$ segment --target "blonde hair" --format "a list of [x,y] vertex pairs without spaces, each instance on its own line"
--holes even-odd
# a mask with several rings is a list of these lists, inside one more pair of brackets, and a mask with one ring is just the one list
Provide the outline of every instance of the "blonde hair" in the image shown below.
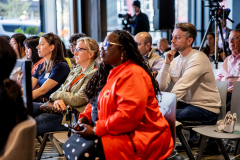
[[93,51],[94,53],[94,58],[95,60],[98,56],[100,52],[99,50],[99,46],[97,42],[93,39],[89,37],[81,37],[83,38],[79,38],[77,41],[77,43],[81,41],[84,42],[88,49],[88,51],[91,51],[89,52]]

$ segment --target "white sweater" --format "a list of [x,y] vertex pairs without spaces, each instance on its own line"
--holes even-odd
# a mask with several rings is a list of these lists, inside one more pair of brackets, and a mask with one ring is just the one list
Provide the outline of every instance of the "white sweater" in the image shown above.
[[159,84],[160,91],[164,91],[169,87],[170,82],[174,82],[174,86],[171,92],[177,94],[177,100],[196,106],[197,106],[215,113],[219,114],[220,110],[221,102],[220,96],[217,88],[211,64],[208,58],[204,53],[194,49],[192,49],[190,53],[185,57],[181,58],[180,55],[173,59],[172,64],[164,64],[156,78]]

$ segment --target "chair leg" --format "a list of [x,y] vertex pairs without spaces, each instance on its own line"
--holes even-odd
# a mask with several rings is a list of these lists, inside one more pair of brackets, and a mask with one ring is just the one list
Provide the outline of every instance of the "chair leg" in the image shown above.
[[237,140],[236,147],[235,148],[234,155],[235,155],[239,154],[240,150],[240,143],[239,145],[240,141],[240,140]]
[[183,131],[179,131],[176,133],[181,143],[185,149],[186,152],[190,160],[195,160],[194,156],[193,155],[187,142],[186,141],[186,140],[182,132]]
[[45,134],[44,135],[42,142],[40,146],[40,149],[38,155],[37,160],[40,160],[44,149],[45,147],[48,135],[47,133]]
[[202,155],[204,147],[206,140],[206,136],[202,135],[201,134],[201,138],[200,145],[198,153],[197,158],[196,160],[201,160]]
[[226,151],[221,139],[216,139],[216,141],[225,159],[226,160],[230,160],[230,159]]
[[55,149],[58,151],[59,155],[63,155],[63,151],[55,137],[54,138],[53,134],[49,134],[48,137]]
[[37,139],[40,144],[42,143],[43,139],[41,136],[37,136]]

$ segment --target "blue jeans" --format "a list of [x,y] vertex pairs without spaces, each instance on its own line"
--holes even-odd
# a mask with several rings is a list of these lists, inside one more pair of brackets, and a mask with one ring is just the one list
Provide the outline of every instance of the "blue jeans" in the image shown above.
[[[176,120],[180,122],[185,121],[197,121],[201,122],[201,125],[215,125],[218,119],[218,114],[215,113],[204,109],[199,107],[188,104],[178,101],[177,103]],[[192,142],[198,142],[197,133],[193,131],[190,131],[189,138]]]
[[43,135],[48,132],[62,131],[66,131],[69,129],[61,125],[63,117],[63,115],[61,115],[50,113],[41,113],[39,110],[40,107],[42,103],[39,103],[33,102],[33,111],[34,117],[36,121],[37,125],[37,136]]

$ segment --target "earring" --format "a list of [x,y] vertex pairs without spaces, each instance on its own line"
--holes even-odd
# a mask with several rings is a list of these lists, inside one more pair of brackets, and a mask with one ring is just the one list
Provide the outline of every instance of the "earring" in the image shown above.
[[124,58],[122,53],[121,56],[121,60],[125,59]]

